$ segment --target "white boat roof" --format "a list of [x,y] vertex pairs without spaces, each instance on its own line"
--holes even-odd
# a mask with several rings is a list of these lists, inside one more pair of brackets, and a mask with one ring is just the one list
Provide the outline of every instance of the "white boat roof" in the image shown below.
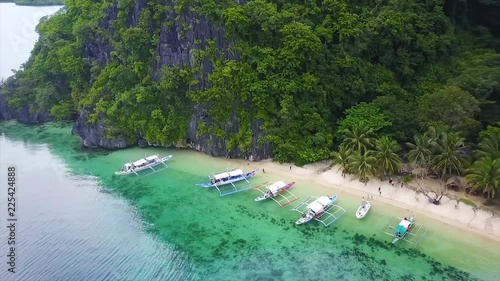
[[159,158],[158,157],[158,155],[153,155],[148,157],[145,159],[149,161],[152,160]]
[[323,210],[324,208],[325,207],[321,204],[320,204],[317,200],[313,202],[308,205],[307,208],[315,212],[316,213],[317,213]]
[[232,176],[244,175],[243,174],[245,173],[240,169],[234,169],[236,170],[229,171],[229,175]]
[[148,162],[144,159],[139,159],[141,160],[138,160],[132,163],[136,166],[140,166],[139,165],[145,164]]
[[226,178],[234,176],[242,175],[243,173],[244,172],[240,169],[236,169],[228,172],[225,172],[214,175],[214,179],[217,180],[224,178]]
[[399,225],[404,226],[406,228],[408,228],[409,224],[410,226],[410,221],[406,220],[403,219],[400,223]]
[[271,185],[270,184],[268,188],[271,192],[275,192],[279,189],[282,188],[287,185],[284,182],[280,181],[278,181]]
[[330,204],[331,200],[329,197],[325,196],[322,196],[315,200],[315,201],[319,203],[324,206],[328,206],[326,205]]

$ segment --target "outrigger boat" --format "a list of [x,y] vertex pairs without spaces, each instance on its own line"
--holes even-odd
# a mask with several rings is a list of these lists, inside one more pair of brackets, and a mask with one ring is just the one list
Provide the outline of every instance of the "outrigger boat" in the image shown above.
[[255,201],[262,201],[267,199],[271,199],[277,203],[282,207],[287,205],[293,202],[299,198],[288,190],[296,183],[292,182],[286,184],[282,181],[278,181],[270,185],[266,185],[264,184],[254,188],[256,189],[263,193],[263,194],[255,199]]
[[364,218],[370,209],[371,207],[371,203],[368,201],[363,200],[361,203],[360,207],[359,207],[356,212],[356,216],[359,220],[360,219]]
[[[404,240],[411,243],[415,243],[415,246],[417,246],[425,236],[428,230],[429,229],[421,224],[415,223],[414,217],[411,213],[408,217],[402,218],[398,218],[392,217],[389,221],[385,228],[385,233],[393,237],[394,237],[392,244],[396,244],[399,240]],[[393,227],[390,223],[395,221],[399,223]]]
[[394,236],[395,234],[395,237],[391,244],[395,244],[400,240],[404,238],[406,234],[410,232],[414,222],[414,218],[413,217],[407,218],[405,216],[405,218],[401,220],[399,224],[396,226]]
[[326,196],[322,196],[318,198],[313,196],[309,198],[305,201],[301,203],[291,210],[296,211],[302,214],[302,217],[298,220],[296,222],[297,225],[303,224],[313,219],[318,221],[322,223],[326,227],[333,223],[341,217],[346,213],[345,209],[337,205],[333,204],[337,200],[337,195],[330,197]]
[[[220,192],[220,196],[224,196],[246,190],[253,187],[250,185],[243,187],[238,187],[234,184],[241,181],[245,181],[249,183],[248,179],[249,179],[255,175],[257,171],[256,170],[246,173],[245,173],[240,169],[235,169],[223,172],[209,176],[211,182],[203,183],[199,183],[195,185],[201,186],[206,188],[210,187],[214,187]],[[221,191],[223,188],[229,186],[230,190],[226,192]]]
[[[124,164],[124,165],[120,171],[115,172],[115,175],[125,175],[134,174],[138,175],[138,172],[148,169],[151,169],[154,173],[164,169],[169,167],[164,163],[173,157],[170,155],[161,158],[158,154],[155,154],[133,162]],[[161,164],[165,165],[165,168],[156,170],[152,168]]]

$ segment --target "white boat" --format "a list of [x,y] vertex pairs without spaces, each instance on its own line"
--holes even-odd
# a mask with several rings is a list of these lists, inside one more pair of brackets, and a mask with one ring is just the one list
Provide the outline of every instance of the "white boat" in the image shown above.
[[356,212],[356,216],[359,220],[360,219],[364,218],[370,209],[371,207],[371,203],[368,201],[363,200],[360,205]]
[[172,154],[164,157],[160,157],[159,155],[152,155],[139,160],[133,162],[124,164],[120,171],[115,172],[115,175],[123,175],[134,174],[138,175],[138,172],[148,169],[150,169],[155,172],[159,171],[152,168],[158,165],[162,164],[168,167],[165,162],[172,158]]
[[303,224],[313,219],[315,219],[321,217],[327,208],[334,203],[337,198],[337,196],[335,195],[331,197],[326,196],[322,196],[318,198],[307,206],[306,208],[307,210],[300,219],[296,221],[297,226],[298,225]]
[[246,173],[239,169],[235,169],[223,172],[209,176],[210,182],[195,184],[203,187],[215,187],[230,184],[244,180],[248,182],[248,179],[252,177],[256,174],[256,170]]
[[[230,170],[209,176],[210,182],[201,183],[195,184],[207,188],[214,187],[220,192],[220,196],[224,196],[247,190],[253,187],[251,185],[248,180],[249,179],[256,175],[257,170],[249,172],[245,172],[240,169],[234,169]],[[241,185],[243,184],[236,185],[234,184],[244,181],[248,184]]]
[[274,183],[268,186],[267,185],[267,190],[260,196],[256,198],[255,197],[255,201],[261,201],[269,198],[273,198],[280,194],[280,193],[284,192],[292,187],[295,183],[296,182],[292,182],[288,184],[287,184],[282,181],[278,181]]

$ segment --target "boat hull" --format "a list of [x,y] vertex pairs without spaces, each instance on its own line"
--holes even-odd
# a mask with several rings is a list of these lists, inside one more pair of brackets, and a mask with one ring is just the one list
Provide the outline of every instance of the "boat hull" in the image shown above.
[[302,217],[298,220],[296,221],[296,225],[300,225],[308,222],[313,219],[313,216],[308,216],[310,215],[303,217]]
[[263,195],[262,195],[254,199],[256,202],[265,200],[269,198],[270,198],[270,196],[266,196],[265,194]]
[[371,204],[369,203],[364,206],[360,206],[357,211],[356,213],[356,217],[359,219],[363,219],[369,211],[371,207]]
[[394,238],[392,242],[392,244],[396,244],[401,238]]
[[142,171],[155,167],[162,164],[172,158],[172,155],[171,155],[160,158],[159,160],[153,163],[146,165],[142,167],[137,167],[133,170],[123,171],[119,171],[115,172],[115,175],[126,175],[135,174]]
[[203,187],[209,188],[207,187],[223,186],[229,184],[234,183],[245,180],[249,179],[255,175],[256,174],[256,170],[253,171],[248,173],[246,173],[239,177],[215,184],[210,182],[204,183],[199,183],[195,185]]

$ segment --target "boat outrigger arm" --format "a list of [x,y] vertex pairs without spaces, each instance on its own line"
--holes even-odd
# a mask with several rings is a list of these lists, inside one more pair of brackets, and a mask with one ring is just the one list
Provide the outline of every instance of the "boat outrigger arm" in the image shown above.
[[[415,247],[419,245],[426,235],[428,231],[427,227],[421,224],[415,223],[411,215],[406,218],[395,217],[391,217],[387,223],[384,227],[384,233],[394,238],[393,239],[392,244],[396,244],[398,241],[403,240],[412,244],[414,244]],[[411,229],[407,229],[410,225],[410,219],[411,221]],[[398,232],[398,234],[395,233]]]
[[[313,219],[321,223],[326,227],[327,227],[342,217],[346,212],[346,210],[340,206],[333,203],[325,209],[320,217],[314,218]],[[314,202],[319,197],[311,196],[306,200],[299,204],[295,207],[290,210],[292,211],[296,211],[304,215],[309,211],[307,207],[310,203]]]
[[[245,178],[243,179],[250,185],[246,187],[238,189],[238,187],[233,183],[235,182],[229,182],[229,184],[221,185],[216,184],[218,183],[214,183],[214,187],[219,191],[221,197],[239,192],[252,188],[249,181]],[[224,192],[221,190],[223,186],[227,186],[230,184],[233,188],[235,190],[227,191],[229,192]]]
[[[255,201],[259,201],[267,199],[270,199],[277,203],[281,208],[299,199],[298,197],[289,190],[296,182],[291,182],[287,184],[281,181],[276,182],[268,186],[269,180],[260,185],[254,188],[258,190],[264,195],[262,195],[255,199]],[[266,194],[270,194],[267,197]]]
[[[133,168],[134,166],[133,164],[139,162],[143,163],[147,163],[155,159],[158,159],[158,164],[151,166],[147,166],[147,168],[151,169],[153,172],[149,174],[145,175],[146,176],[163,170],[167,168],[169,166],[165,163],[173,157],[170,155],[163,157],[158,157],[158,155],[151,155],[153,156],[146,157],[137,161],[133,162],[130,162]],[[159,164],[163,164],[166,168],[159,169],[155,169],[152,167],[159,165]],[[139,176],[139,175],[136,171],[136,167],[129,170],[136,175]],[[139,170],[139,172],[142,171],[147,170],[145,169],[143,170]]]
[[[231,180],[231,179],[219,182],[216,181],[221,174],[214,175],[213,177],[208,177],[212,180],[210,184],[218,190],[221,197],[232,194],[247,190],[252,188],[252,184],[247,180],[255,175],[257,171],[255,170],[251,172],[244,173],[241,169],[236,169],[226,172],[229,177],[236,177],[236,179]],[[243,185],[243,186],[234,184],[244,180],[249,185]],[[233,187],[228,191],[226,192],[222,190],[226,187]],[[209,185],[204,187],[210,187]],[[221,175],[224,176],[226,175]]]
[[[156,170],[151,166],[147,167],[150,168],[153,172],[154,173],[158,171],[162,170],[164,169]],[[132,170],[132,172],[138,176],[140,175],[136,172],[134,171],[136,170]],[[168,168],[168,165],[164,164],[166,163],[164,162],[161,163],[163,164],[167,167],[165,168]]]

